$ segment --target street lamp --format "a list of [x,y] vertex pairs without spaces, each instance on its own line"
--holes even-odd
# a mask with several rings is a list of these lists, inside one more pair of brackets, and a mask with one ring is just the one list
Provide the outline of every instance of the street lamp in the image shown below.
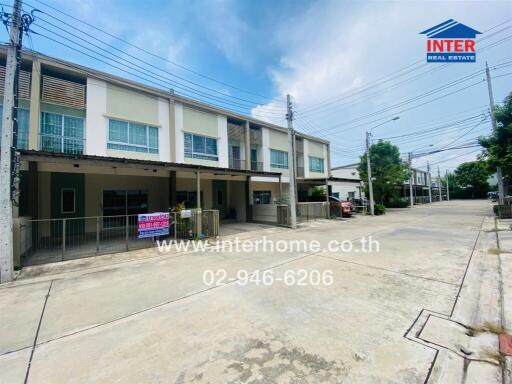
[[366,148],[367,164],[368,184],[369,188],[370,208],[370,212],[373,217],[374,215],[374,208],[373,191],[371,171],[370,152],[370,144],[371,132],[376,128],[390,122],[398,120],[401,117],[397,116],[389,120],[383,122],[369,129],[366,133]]

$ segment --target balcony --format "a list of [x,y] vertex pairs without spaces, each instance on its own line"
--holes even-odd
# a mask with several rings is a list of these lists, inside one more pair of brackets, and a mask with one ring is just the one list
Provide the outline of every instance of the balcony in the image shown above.
[[41,151],[50,152],[54,152],[74,154],[83,154],[84,152],[85,139],[73,137],[69,137],[58,135],[46,133],[39,133],[39,147]]
[[229,158],[229,168],[232,169],[242,170],[245,169],[245,160],[232,158]]
[[263,162],[253,161],[251,161],[251,170],[254,171],[263,171]]

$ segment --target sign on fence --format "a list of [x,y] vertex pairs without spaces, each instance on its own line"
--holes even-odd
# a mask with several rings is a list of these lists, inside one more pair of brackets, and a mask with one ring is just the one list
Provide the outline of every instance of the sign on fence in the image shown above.
[[181,218],[191,218],[191,210],[181,210],[180,214]]
[[165,235],[169,235],[169,213],[161,212],[163,213],[138,214],[138,238],[144,238]]

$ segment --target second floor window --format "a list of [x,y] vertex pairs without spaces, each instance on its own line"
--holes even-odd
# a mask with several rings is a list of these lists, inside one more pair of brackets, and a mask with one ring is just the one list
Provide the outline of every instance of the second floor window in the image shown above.
[[[19,149],[28,149],[29,124],[29,109],[18,108],[17,118],[18,120],[18,130],[17,143],[16,147]],[[0,136],[2,131],[2,127],[3,105],[0,105]]]
[[70,153],[77,154],[82,154],[84,149],[84,118],[45,112],[41,112],[40,142],[40,147],[41,151]]
[[271,155],[271,167],[276,168],[284,168],[284,169],[288,168],[288,152],[270,149]]
[[109,149],[157,154],[159,153],[158,129],[159,128],[142,124],[118,120],[109,119],[109,131],[107,147]]
[[316,172],[323,173],[324,171],[324,159],[313,157],[309,157],[309,162],[310,172]]
[[186,158],[193,158],[207,160],[218,161],[217,143],[217,139],[212,138],[208,137],[189,133],[184,133],[184,154]]

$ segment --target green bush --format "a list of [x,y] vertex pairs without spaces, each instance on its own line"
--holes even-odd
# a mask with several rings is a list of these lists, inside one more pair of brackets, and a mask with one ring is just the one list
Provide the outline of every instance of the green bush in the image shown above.
[[383,204],[375,204],[374,209],[375,216],[376,215],[380,215],[385,214],[386,208]]

